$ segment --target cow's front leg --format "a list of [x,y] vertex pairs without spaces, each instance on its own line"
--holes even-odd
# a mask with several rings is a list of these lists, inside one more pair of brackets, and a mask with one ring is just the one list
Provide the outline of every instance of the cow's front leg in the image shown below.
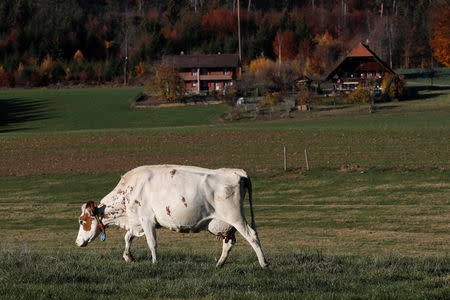
[[146,237],[147,243],[150,249],[152,256],[152,261],[153,263],[157,263],[157,252],[156,235],[156,231],[155,229],[156,225],[154,221],[153,222],[151,218],[141,218],[141,223]]
[[132,241],[134,238],[134,236],[131,231],[127,231],[126,235],[125,236],[125,249],[123,254],[123,258],[124,258],[126,262],[131,262],[134,260],[131,254],[130,249]]
[[236,241],[234,234],[230,237],[223,238],[223,247],[221,256],[218,261],[216,265],[217,269],[218,268],[222,267],[228,257],[229,254]]

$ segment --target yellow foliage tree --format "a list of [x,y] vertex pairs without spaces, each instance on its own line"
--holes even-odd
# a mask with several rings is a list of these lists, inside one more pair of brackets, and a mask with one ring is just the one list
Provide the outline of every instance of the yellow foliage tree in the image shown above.
[[21,75],[24,69],[24,66],[22,62],[20,62],[17,70],[18,74]]
[[405,97],[406,92],[405,81],[400,76],[396,75],[392,78],[392,79],[391,83],[389,87],[389,95],[390,99],[399,99]]
[[81,50],[78,49],[75,53],[74,56],[74,61],[78,63],[80,63],[84,61],[84,56]]
[[43,60],[40,65],[40,71],[43,73],[47,72],[52,66],[54,63],[50,55],[51,54],[47,54],[47,55]]
[[262,56],[255,59],[250,62],[249,67],[249,71],[251,72],[257,77],[260,75],[263,70],[271,66],[274,62],[271,60],[267,58],[262,55]]
[[441,63],[447,67],[450,67],[450,3],[445,3],[447,4],[443,4],[437,8],[433,21],[432,34],[432,38],[429,43],[433,51],[433,55],[436,60]]
[[150,80],[146,92],[152,95],[158,96],[165,101],[174,101],[180,98],[183,92],[183,83],[181,79],[177,74],[175,70],[173,70],[172,66],[164,64],[157,64],[152,67]]
[[314,39],[318,44],[320,46],[332,47],[333,46],[337,43],[336,42],[328,31],[327,29],[324,34],[316,36]]

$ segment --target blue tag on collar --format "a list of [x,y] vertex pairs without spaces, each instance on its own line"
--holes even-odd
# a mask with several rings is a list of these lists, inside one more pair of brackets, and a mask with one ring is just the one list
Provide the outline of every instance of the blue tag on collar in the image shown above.
[[101,235],[101,241],[104,241],[106,239],[106,235],[107,234],[103,233]]

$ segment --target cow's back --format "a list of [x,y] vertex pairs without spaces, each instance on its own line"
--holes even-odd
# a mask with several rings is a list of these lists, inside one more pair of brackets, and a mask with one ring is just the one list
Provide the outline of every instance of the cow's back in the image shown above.
[[[239,181],[242,176],[246,176],[245,171],[237,169],[220,169],[214,170],[196,167],[172,165],[159,165],[157,166],[146,166],[135,169],[124,175],[124,179],[131,180],[135,176],[141,178],[135,182],[144,182],[142,190],[142,206],[143,213],[154,213],[156,220],[160,225],[176,230],[198,230],[202,222],[218,217],[217,212],[217,208],[227,206],[230,201],[234,201],[234,196],[240,191],[239,186]],[[239,204],[234,202],[233,207],[239,206]]]

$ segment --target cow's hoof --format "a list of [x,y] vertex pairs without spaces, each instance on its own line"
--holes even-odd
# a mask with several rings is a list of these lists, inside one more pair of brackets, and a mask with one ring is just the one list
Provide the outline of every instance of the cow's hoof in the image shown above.
[[270,264],[267,262],[263,262],[265,263],[261,264],[262,269],[263,268],[267,268]]
[[123,257],[125,261],[129,263],[134,261],[133,257],[129,254],[124,254]]

